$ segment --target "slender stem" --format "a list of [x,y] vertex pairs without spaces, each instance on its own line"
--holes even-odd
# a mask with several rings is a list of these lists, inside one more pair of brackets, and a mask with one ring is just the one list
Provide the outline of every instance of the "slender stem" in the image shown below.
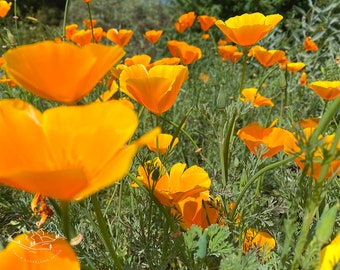
[[123,270],[123,265],[115,251],[114,247],[113,247],[110,235],[107,229],[106,223],[102,214],[102,213],[98,199],[96,194],[91,196],[91,202],[92,202],[95,213],[100,231],[102,237],[107,250],[108,250],[115,264],[116,269],[121,270]]
[[247,59],[248,59],[247,57],[249,48],[247,47],[243,47],[243,58],[244,56],[243,60],[242,75],[240,85],[239,92],[239,96],[241,96],[241,93],[243,89],[244,85],[246,72],[247,64]]
[[69,5],[69,0],[66,0],[64,11],[63,26],[63,34],[62,39],[64,40],[66,37],[66,29],[67,17]]
[[71,238],[70,235],[70,226],[69,209],[69,202],[67,201],[60,201],[61,217],[62,221],[63,231],[64,235],[68,242]]
[[89,16],[90,23],[91,27],[92,39],[92,43],[95,43],[95,39],[94,35],[93,24],[91,12],[90,3],[89,1],[87,4]]
[[285,164],[295,159],[300,153],[290,156],[282,160],[269,165],[268,165],[259,171],[251,178],[249,180],[244,187],[240,193],[237,200],[236,201],[232,210],[231,219],[232,220],[234,220],[237,208],[243,198],[243,197],[247,191],[252,185],[254,183],[258,180],[261,175],[268,171]]

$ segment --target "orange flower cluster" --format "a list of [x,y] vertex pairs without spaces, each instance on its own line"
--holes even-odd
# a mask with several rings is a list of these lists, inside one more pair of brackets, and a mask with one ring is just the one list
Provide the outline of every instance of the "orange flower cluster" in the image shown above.
[[201,58],[202,56],[202,52],[200,48],[189,44],[183,41],[172,40],[168,41],[167,46],[170,52],[173,57],[179,57],[181,61],[184,65],[188,65]]
[[91,43],[98,43],[100,42],[102,38],[106,36],[106,34],[102,27],[94,27],[97,21],[95,20],[84,20],[83,22],[86,28],[87,29],[78,29],[78,25],[76,24],[67,25],[65,29],[65,36],[66,40],[72,41],[80,46],[84,46]]

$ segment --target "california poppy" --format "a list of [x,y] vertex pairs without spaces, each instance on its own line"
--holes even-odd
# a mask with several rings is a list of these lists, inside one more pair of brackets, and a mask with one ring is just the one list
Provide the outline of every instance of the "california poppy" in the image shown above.
[[72,34],[71,38],[71,42],[72,41],[76,43],[80,46],[84,46],[91,43],[92,39],[92,31],[88,29],[81,29],[83,30],[79,30]]
[[284,61],[280,63],[281,68],[288,71],[293,73],[298,72],[304,68],[305,67],[305,63],[301,62],[296,62]]
[[304,41],[304,42],[303,46],[304,50],[309,51],[316,51],[318,50],[318,46],[316,44],[311,38],[312,37],[306,37]]
[[173,213],[177,217],[179,213],[180,224],[183,229],[187,230],[193,225],[197,225],[204,229],[213,224],[221,224],[221,218],[219,213],[221,208],[218,200],[211,199],[209,195],[209,191],[204,191],[190,196],[180,201],[175,205]]
[[122,47],[126,46],[132,37],[134,31],[126,29],[121,29],[118,31],[117,29],[113,28],[112,28],[107,31],[106,38],[108,39],[117,45]]
[[173,57],[179,57],[183,65],[188,65],[195,61],[200,59],[202,56],[202,52],[200,48],[189,44],[185,42],[181,41],[170,40],[167,44],[169,50]]
[[257,232],[257,230],[252,228],[247,230],[246,233],[245,240],[244,238],[243,252],[246,253],[250,250],[256,248],[261,252],[265,252],[265,255],[268,255],[271,250],[275,248],[276,244],[275,240],[271,235],[266,232]]
[[312,89],[317,95],[325,100],[332,100],[337,98],[340,94],[340,81],[316,81],[309,84],[308,87]]
[[171,134],[161,133],[156,138],[152,138],[148,143],[147,141],[147,147],[152,151],[156,153],[158,151],[162,154],[164,155],[168,150],[172,141],[172,139],[173,141],[173,143],[171,147],[173,148],[179,141],[180,140],[176,137],[174,140],[173,139],[173,136]]
[[12,2],[7,3],[9,2],[2,0],[0,2],[0,17],[3,18],[6,16],[10,9],[12,4]]
[[84,20],[83,21],[84,26],[88,29],[91,29],[96,25],[97,21],[98,20],[92,19],[93,20],[86,19]]
[[233,45],[225,45],[223,46],[218,46],[218,52],[222,58],[222,61],[225,61],[229,59],[232,63],[234,63],[240,59],[243,55],[243,53],[237,51],[237,47]]
[[[259,125],[255,122],[254,122],[239,130],[238,129],[237,135],[244,141],[248,148],[253,154],[257,155],[261,154],[261,157],[272,157],[284,148],[284,144],[288,136],[292,136],[290,132],[284,129],[273,127],[269,127],[267,128]],[[263,153],[258,152],[261,150],[260,146],[264,146]]]
[[167,57],[160,59],[156,61],[155,61],[149,65],[149,69],[150,68],[157,65],[178,65],[180,62],[180,58],[176,57]]
[[264,48],[260,49],[257,49],[253,50],[253,55],[259,63],[263,66],[268,67],[273,65],[277,63],[283,58],[285,57],[285,52],[281,50],[267,50]]
[[78,25],[76,24],[69,24],[71,25],[67,25],[65,28],[65,36],[66,40],[71,40],[72,36],[78,31],[79,31],[78,29]]
[[150,64],[151,60],[151,56],[150,56],[146,54],[139,54],[141,55],[137,55],[130,57],[132,58],[126,58],[124,61],[125,65],[128,66],[134,65],[137,64],[141,64],[147,67]]
[[188,77],[188,67],[180,65],[176,66],[172,65],[158,65],[154,66],[148,70],[142,65],[138,64],[126,68],[120,75],[120,83],[121,91],[125,93],[132,98],[144,106],[153,113],[159,115],[165,112],[171,108],[175,101],[183,83]]
[[112,66],[122,58],[125,53],[123,49],[117,46],[107,46],[100,44],[89,44],[83,47],[80,47],[67,42],[56,43],[52,41],[44,41],[33,44],[25,45],[9,50],[5,53],[5,69],[9,77],[17,84],[27,90],[43,98],[57,101],[65,103],[73,103],[78,101],[90,92],[101,78],[109,71]]
[[320,255],[321,264],[320,265],[320,269],[325,270],[333,270],[336,265],[340,263],[340,251],[339,253],[340,247],[340,233],[338,233],[336,237],[331,241],[331,243],[322,248]]
[[300,79],[299,81],[300,85],[305,86],[307,85],[307,76],[306,72],[302,72],[300,78]]
[[265,16],[261,13],[257,13],[247,14],[247,13],[240,16],[236,16],[231,18],[224,22],[221,20],[217,20],[215,24],[224,34],[229,40],[239,45],[246,47],[253,45],[258,42],[263,38],[281,21],[283,17],[281,15],[277,14]]
[[146,32],[145,32],[143,36],[151,43],[153,44],[157,43],[159,39],[163,33],[163,30],[150,30]]
[[61,200],[80,200],[108,186],[121,179],[128,171],[133,158],[139,146],[147,140],[158,134],[158,129],[149,135],[127,145],[138,125],[138,119],[134,110],[123,102],[114,100],[106,102],[77,106],[62,106],[49,109],[42,113],[31,105],[19,99],[0,100],[0,127],[2,131],[0,137],[0,146],[2,150],[0,157],[0,183],[15,188]]
[[195,12],[191,11],[191,12],[186,13],[180,16],[177,22],[174,23],[176,29],[179,33],[183,33],[186,29],[192,26],[196,18],[196,16]]
[[172,206],[190,196],[197,194],[210,188],[211,181],[206,171],[202,168],[195,165],[185,170],[187,164],[181,163],[177,163],[173,165],[169,174],[161,162],[159,158],[155,158],[138,167],[138,171],[139,175],[138,178],[147,188],[151,190],[159,202],[167,206]]
[[6,270],[14,268],[19,269],[23,269],[42,270],[46,269],[53,270],[65,269],[72,270],[80,270],[80,264],[76,254],[72,247],[66,240],[59,236],[51,233],[47,233],[40,230],[39,231],[35,231],[25,234],[21,234],[15,237],[7,246],[4,250],[0,251],[0,269]]
[[204,31],[208,31],[215,23],[217,19],[215,17],[206,15],[200,15],[202,16],[198,16],[198,21],[202,30]]
[[274,104],[270,98],[267,98],[259,94],[257,88],[244,88],[241,93],[244,97],[245,98],[240,98],[241,101],[249,102],[253,103],[254,107],[265,106],[269,106],[273,107],[274,105]]

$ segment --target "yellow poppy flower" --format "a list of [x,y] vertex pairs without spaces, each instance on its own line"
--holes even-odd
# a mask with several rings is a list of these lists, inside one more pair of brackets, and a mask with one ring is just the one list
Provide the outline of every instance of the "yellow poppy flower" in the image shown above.
[[316,51],[318,50],[318,46],[316,44],[311,38],[312,37],[306,37],[304,41],[304,42],[303,46],[304,50],[309,51]]
[[[257,155],[261,154],[261,157],[272,157],[284,148],[284,144],[288,136],[292,136],[290,132],[284,129],[273,127],[266,128],[257,124],[258,123],[254,122],[241,129],[236,134],[246,143],[247,147],[253,154]],[[259,153],[261,145],[265,148],[263,153]]]
[[271,235],[266,232],[257,232],[255,228],[254,230],[253,228],[247,230],[245,240],[244,238],[243,252],[245,253],[249,251],[250,249],[257,248],[261,253],[265,252],[265,255],[268,255],[271,250],[275,248],[276,244],[275,240]]
[[133,31],[132,30],[124,29],[118,30],[114,28],[112,28],[108,30],[106,35],[107,39],[108,39],[117,45],[122,47],[126,46],[132,37],[133,33]]
[[136,55],[130,58],[126,58],[124,61],[125,65],[128,66],[134,65],[137,64],[141,64],[147,67],[150,64],[151,60],[151,56],[150,56],[146,54],[142,54],[140,55]]
[[[156,138],[152,138],[147,144],[147,147],[152,151],[156,153],[158,151],[162,154],[164,155],[168,150],[171,142],[172,142],[173,138],[173,136],[169,134],[161,133]],[[179,142],[179,139],[176,137],[173,143],[172,148]]]
[[139,64],[128,67],[121,72],[120,77],[120,83],[121,91],[125,93],[133,99],[144,106],[153,113],[159,115],[167,111],[171,108],[175,101],[183,83],[188,77],[188,67],[180,65],[176,66],[170,65],[157,65],[153,67],[148,71],[144,66]]
[[65,103],[75,103],[88,94],[95,86],[100,79],[109,71],[112,66],[122,58],[125,53],[123,49],[117,46],[107,46],[99,44],[91,44],[81,47],[66,42],[56,43],[52,41],[44,41],[33,44],[21,46],[14,49],[8,50],[5,54],[5,69],[10,78],[17,84],[27,90],[43,98],[57,101]]
[[12,2],[9,2],[9,3],[6,1],[1,0],[0,3],[0,17],[3,18],[6,16],[10,9],[12,4]]
[[321,260],[320,269],[325,270],[333,270],[336,265],[340,263],[340,233],[338,233],[336,237],[332,240],[330,244],[326,246],[321,250],[320,257]]
[[171,206],[188,197],[207,190],[210,188],[211,181],[206,171],[202,168],[195,165],[185,170],[187,164],[181,163],[177,163],[171,167],[169,175],[168,173],[158,157],[153,160],[149,161],[138,167],[139,179],[147,188],[151,190],[159,202],[167,206]]
[[265,106],[269,106],[273,107],[274,105],[270,98],[267,98],[259,94],[257,88],[244,88],[241,93],[244,97],[245,98],[240,98],[241,101],[249,102],[253,103],[254,107]]
[[45,270],[43,269],[56,270],[62,269],[73,270],[80,270],[80,265],[75,252],[69,243],[64,239],[59,236],[39,230],[40,231],[34,231],[27,234],[21,234],[15,237],[7,246],[4,250],[0,251],[0,269],[6,270],[15,268],[16,269]]
[[217,19],[215,17],[206,15],[200,15],[202,16],[198,16],[198,21],[202,30],[204,31],[208,31],[215,23]]
[[154,66],[159,65],[178,65],[180,62],[180,58],[176,57],[166,57],[161,59],[160,59],[152,63],[148,66],[149,69]]
[[80,200],[108,186],[121,179],[128,171],[133,158],[139,146],[159,133],[158,128],[152,133],[130,144],[126,145],[136,130],[138,123],[137,115],[131,107],[122,102],[113,100],[111,101],[80,106],[62,106],[49,109],[42,113],[31,105],[18,99],[0,100],[0,147],[3,153],[0,157],[0,183],[12,187],[34,193],[40,193],[45,196],[62,200]]
[[150,30],[146,32],[145,32],[143,36],[151,43],[153,44],[157,43],[159,39],[163,33],[163,30]]
[[290,62],[286,60],[286,61],[283,60],[280,64],[281,68],[288,71],[293,73],[298,72],[304,68],[305,67],[305,63],[301,62]]
[[215,24],[224,34],[229,40],[239,45],[246,47],[253,45],[258,42],[263,38],[281,21],[283,17],[278,14],[270,15],[266,16],[260,13],[254,13],[250,14],[244,14],[240,16],[236,16],[231,18],[224,22],[221,20],[217,20]]
[[340,94],[340,81],[316,81],[309,84],[308,87],[312,89],[317,95],[325,100],[332,100],[337,98]]

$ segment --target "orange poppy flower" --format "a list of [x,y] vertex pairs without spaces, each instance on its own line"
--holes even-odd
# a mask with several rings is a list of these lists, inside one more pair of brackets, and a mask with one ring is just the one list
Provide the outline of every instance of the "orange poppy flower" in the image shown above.
[[83,20],[83,22],[84,26],[88,29],[92,29],[95,25],[97,22],[97,20],[93,19],[92,20],[87,19]]
[[150,64],[151,60],[151,56],[150,56],[146,54],[142,54],[140,55],[136,55],[130,58],[126,58],[124,61],[125,65],[128,66],[134,65],[137,64],[141,64],[147,67]]
[[70,24],[72,25],[67,25],[65,28],[65,33],[66,31],[65,35],[67,36],[65,36],[66,40],[71,40],[73,35],[78,31],[79,31],[78,29],[78,25],[76,24]]
[[281,50],[267,50],[264,48],[260,48],[262,49],[254,49],[252,53],[253,55],[262,66],[268,67],[273,65],[277,63],[285,57],[285,52]]
[[180,58],[176,57],[165,57],[150,64],[149,67],[150,68],[157,65],[178,65],[180,62]]
[[207,40],[211,37],[210,36],[209,34],[202,34],[202,36],[201,36],[203,40]]
[[80,265],[75,252],[69,243],[64,239],[57,235],[40,231],[34,231],[27,234],[21,234],[15,237],[7,246],[4,250],[0,251],[0,269],[6,270],[15,268],[20,269],[43,270],[43,269],[56,270],[62,269],[75,270],[80,270]]
[[153,44],[157,43],[159,39],[163,33],[163,30],[150,30],[146,32],[145,32],[143,36],[151,43]]
[[[171,141],[172,143],[173,137],[173,136],[169,134],[161,133],[155,138],[151,138],[153,139],[148,142],[147,141],[147,146],[151,151],[155,152],[155,153],[159,151],[159,152],[164,155],[169,149]],[[178,137],[176,137],[173,143],[172,148],[176,145],[179,141]]]
[[237,62],[243,55],[243,53],[237,51],[237,47],[232,45],[226,45],[222,46],[219,46],[218,48],[218,52],[222,58],[222,61],[230,60],[233,63]]
[[300,85],[305,86],[307,85],[307,76],[306,72],[302,72],[300,78],[300,79],[299,81]]
[[167,46],[169,50],[173,57],[179,57],[184,65],[188,65],[195,61],[200,59],[202,57],[202,53],[201,49],[195,46],[189,45],[188,43],[181,41],[172,40],[168,41]]
[[209,191],[204,191],[190,196],[180,201],[174,206],[176,210],[172,212],[175,216],[180,214],[180,223],[182,228],[186,230],[190,228],[193,224],[199,226],[204,229],[213,224],[221,224],[221,221],[219,213],[220,211],[220,206],[218,200],[212,200],[209,195]]
[[223,39],[219,39],[217,43],[219,46],[222,46],[227,44],[229,42],[227,40]]
[[[322,145],[318,146],[314,152],[312,159],[312,168],[308,168],[307,175],[312,176],[316,180],[317,180],[321,171],[324,159],[325,151],[329,151],[335,137],[335,134],[329,134],[331,135],[320,136],[318,140],[322,141]],[[298,133],[295,137],[290,137],[290,139],[285,142],[285,152],[290,155],[301,151],[301,149],[298,145],[299,142],[306,143],[309,139],[315,129],[313,126],[302,129],[302,133]],[[325,178],[329,178],[335,174],[340,175],[340,159],[336,159],[331,162]],[[306,154],[303,152],[300,156],[295,159],[295,163],[296,163],[302,171],[305,166],[306,160]],[[336,146],[336,150],[340,151],[340,140]]]
[[281,21],[283,17],[281,15],[277,14],[265,16],[260,13],[254,13],[250,14],[244,14],[240,16],[236,16],[231,18],[224,22],[221,20],[217,20],[215,24],[224,34],[229,40],[239,45],[246,47],[253,45],[258,42],[263,38]]
[[83,47],[79,47],[73,44],[65,42],[60,43],[56,43],[52,41],[44,41],[33,44],[21,46],[13,49],[8,50],[5,54],[5,69],[9,77],[17,84],[27,90],[43,98],[57,101],[65,103],[73,103],[78,101],[85,96],[94,88],[97,83],[110,69],[114,64],[122,58],[125,53],[123,49],[117,46],[107,46],[100,44],[90,44]]
[[325,270],[333,270],[340,262],[340,251],[339,253],[340,247],[340,233],[338,233],[336,237],[331,241],[331,243],[322,248],[320,255],[321,264],[320,265],[320,269]]
[[304,68],[305,67],[305,63],[301,62],[293,62],[285,61],[280,63],[281,68],[285,70],[289,70],[288,71],[293,73],[298,72]]
[[308,87],[312,89],[317,95],[325,100],[332,100],[337,98],[340,94],[340,81],[316,81],[309,84]]
[[6,16],[8,13],[11,7],[12,3],[13,2],[9,2],[9,3],[6,1],[1,0],[0,3],[0,17],[2,18],[6,17]]
[[108,39],[117,45],[118,45],[122,47],[126,46],[132,37],[133,33],[133,31],[132,30],[122,29],[118,31],[117,29],[113,28],[112,28],[108,30],[106,35],[107,39]]
[[159,65],[153,66],[149,71],[141,64],[128,67],[120,73],[120,83],[121,91],[125,93],[133,99],[144,106],[154,114],[159,115],[169,110],[175,101],[183,83],[188,77],[188,67],[180,65],[176,66],[170,65]]
[[83,0],[85,4],[86,3],[90,3],[91,0]]
[[311,38],[312,37],[306,37],[304,41],[304,42],[303,46],[304,50],[309,51],[316,51],[318,50],[318,46],[316,44]]
[[182,15],[179,17],[178,22],[174,22],[176,23],[174,24],[176,29],[179,33],[183,33],[186,29],[192,26],[196,18],[196,16],[194,12],[193,11]]
[[200,15],[202,16],[198,16],[198,18],[197,18],[201,28],[204,31],[208,31],[215,23],[217,19],[215,17],[206,15]]
[[136,130],[138,123],[137,115],[131,107],[120,101],[112,100],[111,101],[80,106],[62,106],[49,109],[42,113],[26,102],[16,99],[0,100],[0,129],[2,130],[0,144],[3,155],[0,155],[0,183],[19,189],[34,193],[39,193],[45,196],[66,201],[75,200],[80,200],[108,186],[121,179],[128,171],[133,158],[138,148],[145,140],[149,140],[158,133],[158,129],[152,133],[130,144],[126,145]]
[[[258,123],[254,122],[241,129],[236,133],[247,146],[247,147],[253,154],[257,155],[261,155],[262,158],[267,157],[272,157],[284,148],[284,144],[288,136],[292,136],[290,132],[284,129],[273,127],[266,128],[257,124]],[[264,148],[262,152],[261,146]]]
[[270,98],[267,98],[259,94],[257,88],[244,88],[241,93],[244,97],[245,98],[240,98],[241,101],[249,102],[253,103],[254,107],[264,106],[268,106],[273,107],[274,105],[274,104]]
[[83,30],[79,30],[72,35],[70,40],[76,43],[80,46],[84,46],[90,44],[92,40],[92,31],[87,29],[81,29]]
[[153,160],[149,161],[138,167],[139,179],[147,188],[151,190],[159,202],[167,206],[172,206],[190,196],[197,194],[210,188],[211,181],[206,171],[202,168],[195,165],[185,170],[187,164],[181,163],[177,163],[173,165],[169,173],[168,173],[158,157]]
[[298,125],[303,128],[316,128],[318,125],[320,118],[307,118],[309,119],[305,119],[297,122]]
[[271,235],[266,232],[257,232],[255,228],[254,230],[253,228],[247,230],[245,240],[244,238],[243,252],[246,253],[251,249],[256,248],[261,252],[265,252],[267,256],[271,250],[275,248],[276,244],[275,240]]

